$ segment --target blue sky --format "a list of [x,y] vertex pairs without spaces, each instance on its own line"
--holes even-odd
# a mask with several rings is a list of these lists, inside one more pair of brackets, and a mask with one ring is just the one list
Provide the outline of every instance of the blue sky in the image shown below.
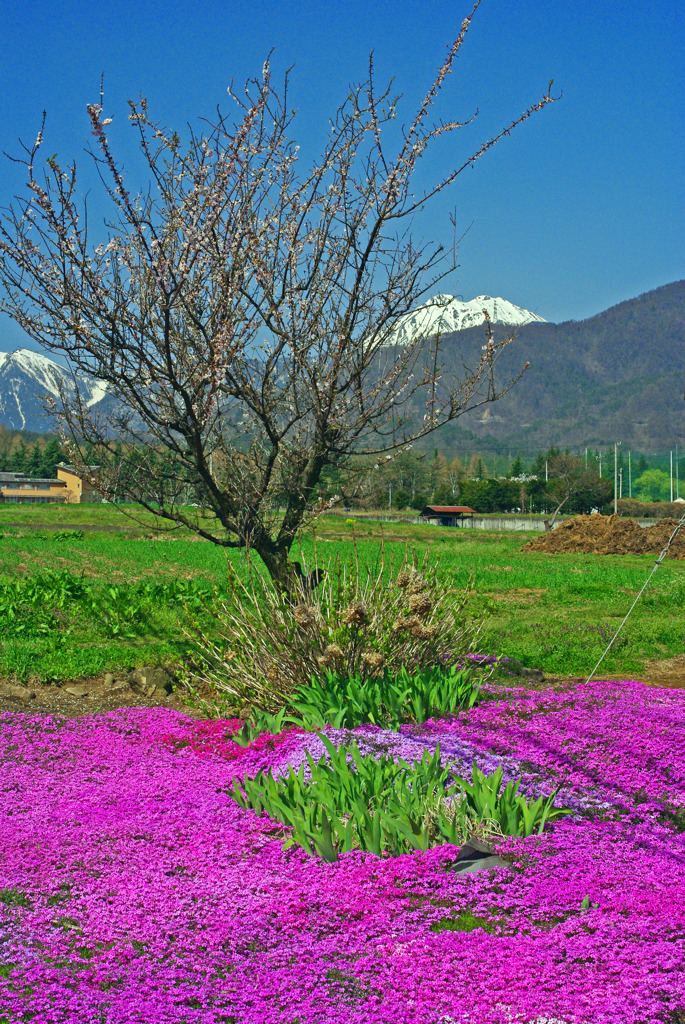
[[[464,232],[457,272],[442,288],[468,300],[478,294],[500,295],[553,321],[585,318],[618,302],[685,276],[683,253],[683,4],[654,0],[483,0],[435,114],[463,119],[479,108],[476,124],[434,146],[431,169],[446,172],[543,94],[551,78],[564,98],[536,115],[464,174],[415,225],[422,237],[450,241],[449,214],[455,212],[458,229]],[[228,110],[227,85],[258,73],[270,48],[275,79],[292,65],[291,102],[298,111],[296,130],[302,154],[315,156],[332,113],[345,96],[348,83],[364,79],[369,51],[374,50],[377,83],[393,78],[404,98],[399,113],[409,119],[471,5],[441,0],[320,3],[267,0],[180,3],[155,0],[117,0],[109,4],[5,0],[0,15],[0,150],[17,153],[17,138],[34,139],[43,109],[48,113],[45,152],[82,162],[89,137],[85,106],[98,98],[101,73],[105,76],[106,113],[126,131],[127,98],[146,95],[152,115],[178,128],[212,113],[218,104]],[[20,183],[16,168],[5,160],[0,165],[0,205],[4,206]],[[10,320],[0,321],[0,351],[32,344]]]

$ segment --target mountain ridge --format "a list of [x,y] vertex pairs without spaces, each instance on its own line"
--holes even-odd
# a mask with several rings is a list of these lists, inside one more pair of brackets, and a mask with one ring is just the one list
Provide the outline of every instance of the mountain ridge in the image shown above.
[[491,323],[518,326],[533,322],[546,322],[542,317],[505,299],[483,295],[477,296],[472,300],[464,301],[447,294],[439,294],[432,297],[423,304],[401,318],[386,345],[407,345],[419,334],[424,336],[443,335],[482,325],[486,322],[485,310]]
[[[536,450],[552,444],[563,447],[605,445],[619,441],[643,451],[667,449],[685,440],[685,404],[683,400],[685,336],[685,281],[677,281],[622,302],[583,321],[526,324],[517,330],[515,341],[504,349],[497,363],[497,376],[501,382],[516,375],[526,363],[530,364],[519,383],[503,399],[441,428],[433,437],[438,446],[458,446],[458,436],[462,429],[515,449]],[[470,329],[442,338],[445,375],[456,376],[465,365],[476,363],[483,339],[482,329]],[[506,332],[496,326],[492,329],[496,339],[501,339]]]
[[[685,281],[676,281],[621,302],[586,319],[553,324],[503,299],[480,296],[466,304],[448,297],[430,300],[414,314],[429,306],[439,315],[453,302],[455,311],[471,310],[485,299],[492,303],[491,326],[496,340],[508,335],[514,326],[515,340],[503,350],[495,368],[500,382],[516,376],[527,361],[530,365],[520,382],[501,401],[467,414],[425,439],[428,446],[457,451],[466,436],[470,444],[533,452],[553,445],[561,447],[600,446],[620,441],[642,451],[670,449],[676,442],[685,445],[685,404],[683,400],[685,336]],[[73,375],[46,356],[26,348],[0,354],[0,422],[10,429],[47,432],[54,428],[38,397],[46,392],[56,397],[59,379],[72,391]],[[482,322],[441,334],[444,377],[454,379],[463,375],[464,367],[478,364],[485,334]],[[77,380],[92,409],[109,398],[103,383],[80,375]],[[537,319],[512,324],[495,320],[492,314],[511,308]],[[415,416],[423,415],[422,399],[417,399]],[[390,345],[385,358],[392,358]]]
[[68,393],[75,393],[75,379],[90,408],[103,400],[106,394],[106,388],[103,382],[82,374],[74,375],[41,353],[21,347],[9,353],[0,351],[0,422],[10,429],[26,430],[44,432],[50,430],[50,419],[43,406],[40,396],[45,394],[58,398],[60,382],[66,387]]

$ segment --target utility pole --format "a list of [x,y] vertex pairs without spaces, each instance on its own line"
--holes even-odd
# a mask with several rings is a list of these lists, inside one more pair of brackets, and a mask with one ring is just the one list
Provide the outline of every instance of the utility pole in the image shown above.
[[670,454],[670,501],[672,504],[674,495],[673,494],[673,452],[671,449]]
[[614,449],[614,514],[618,515],[618,469],[617,452],[620,442],[615,442]]
[[632,483],[631,460],[631,450],[629,450],[628,455],[628,467],[629,489],[629,497],[632,498]]
[[598,454],[599,466],[599,479],[602,479],[602,455],[601,450]]
[[680,499],[679,498],[679,465],[678,448],[678,444],[676,444],[676,459],[675,466],[676,488],[676,500]]
[[546,483],[548,480],[548,463],[546,459],[545,461],[545,477]]
[[389,486],[389,510],[393,509],[392,508],[392,484],[390,481]]

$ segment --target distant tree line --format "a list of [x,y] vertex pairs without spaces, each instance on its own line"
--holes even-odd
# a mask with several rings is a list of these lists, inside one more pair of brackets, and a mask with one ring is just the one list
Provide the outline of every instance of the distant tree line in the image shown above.
[[[613,511],[614,483],[613,451],[589,451],[576,457],[553,446],[527,461],[518,453],[512,459],[485,453],[449,459],[435,448],[431,454],[409,448],[375,462],[367,459],[351,459],[346,466],[326,468],[314,500],[328,502],[337,494],[339,507],[419,512],[427,504],[466,505],[482,513],[532,513],[553,515],[559,507],[562,514],[588,514],[597,511],[607,514]],[[117,466],[122,496],[134,486],[148,501],[154,498],[147,485],[147,472],[152,459],[158,479],[157,495],[170,504],[204,503],[203,487],[180,484],[178,469],[171,453],[118,444],[114,455],[91,448],[83,454],[87,462],[103,465],[109,458]],[[670,505],[670,473],[649,463],[644,453],[632,453],[632,499],[629,495],[627,455],[619,449],[617,467],[623,483],[619,507],[620,514],[643,517],[679,514],[677,504]],[[11,431],[0,425],[0,472],[20,472],[32,477],[54,478],[58,463],[72,461],[57,436]],[[274,509],[287,503],[286,491],[273,494]],[[212,468],[217,480],[225,470],[219,457]],[[685,459],[673,471],[685,482]],[[160,491],[159,479],[166,479],[166,487]]]
[[0,429],[0,472],[12,472],[23,473],[33,478],[54,478],[56,474],[56,468],[59,463],[68,459],[59,439],[54,437],[48,440],[36,440],[31,444],[27,443],[22,436],[15,443],[13,433]]
[[546,454],[540,453],[527,470],[519,455],[510,462],[507,474],[497,477],[491,476],[481,456],[475,455],[466,463],[456,456],[450,460],[436,450],[432,456],[411,450],[401,452],[393,458],[374,463],[352,463],[344,469],[339,468],[325,474],[320,493],[321,500],[330,500],[337,494],[343,507],[419,511],[428,504],[449,505],[466,505],[482,513],[532,513],[554,514],[560,507],[564,513],[587,514],[596,511],[609,512],[613,498],[613,478],[599,477],[598,465],[552,448]]

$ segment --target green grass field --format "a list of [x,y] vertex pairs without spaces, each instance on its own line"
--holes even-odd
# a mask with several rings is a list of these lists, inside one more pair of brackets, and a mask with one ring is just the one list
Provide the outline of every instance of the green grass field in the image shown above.
[[[139,526],[113,506],[6,506],[0,510],[0,675],[22,678],[65,678],[145,664],[179,664],[190,645],[183,631],[186,603],[199,608],[201,594],[225,585],[227,557],[245,571],[245,554],[224,551],[182,530],[155,532],[153,517],[145,516]],[[352,558],[356,548],[361,564],[376,564],[382,542],[386,559],[398,564],[409,551],[421,557],[427,549],[439,559],[446,586],[461,589],[473,578],[472,612],[485,615],[480,647],[484,654],[505,654],[556,676],[584,676],[592,669],[652,567],[654,556],[547,555],[520,551],[532,534],[487,533],[402,524],[347,524],[343,518],[328,518],[317,522],[315,538],[308,533],[291,554],[313,563],[315,545],[320,565],[336,557]],[[640,675],[647,661],[684,653],[685,563],[668,561],[660,568],[600,670],[603,677]]]
[[[166,528],[164,524],[149,513],[126,506],[116,506],[106,503],[80,504],[4,504],[0,506],[0,532],[16,523],[26,527],[39,528],[53,526],[103,527],[127,529]],[[137,522],[132,519],[130,513],[135,513]]]

